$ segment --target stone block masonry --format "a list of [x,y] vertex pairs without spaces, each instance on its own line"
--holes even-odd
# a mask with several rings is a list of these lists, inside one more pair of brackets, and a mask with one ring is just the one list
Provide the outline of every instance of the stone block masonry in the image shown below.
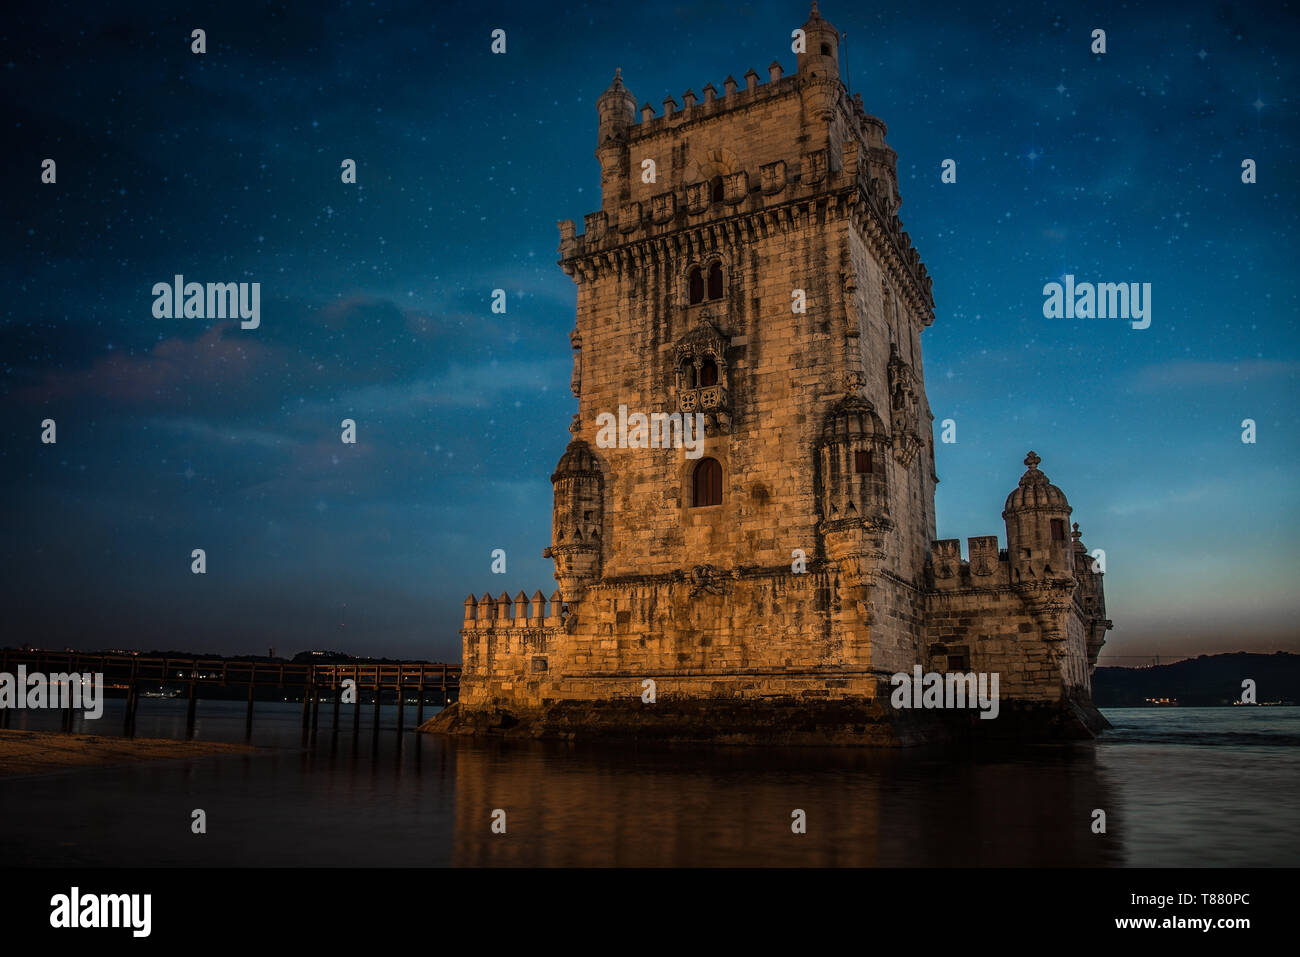
[[[1065,496],[1039,469],[1034,452],[1004,506],[1006,550],[995,535],[971,538],[965,560],[958,540],[936,540],[934,443],[920,338],[935,320],[930,278],[900,221],[895,152],[885,144],[886,129],[839,80],[839,34],[815,9],[803,27],[808,43],[789,77],[775,64],[764,84],[756,74],[666,104],[663,115],[636,101],[619,74],[597,102],[601,208],[587,215],[583,234],[570,220],[560,223],[560,264],[578,287],[571,385],[579,407],[555,473],[551,545],[557,588],[547,604],[541,594],[466,599],[461,703],[430,723],[431,731],[895,746],[992,724],[1030,736],[1094,731],[1105,723],[1090,703],[1090,677],[1107,629],[1101,575],[1088,557]],[[889,677],[918,665],[928,671],[997,672],[1003,701],[998,720],[974,722],[918,713],[901,717],[888,706]],[[702,416],[704,433],[696,450],[600,442],[598,426],[621,408]]]

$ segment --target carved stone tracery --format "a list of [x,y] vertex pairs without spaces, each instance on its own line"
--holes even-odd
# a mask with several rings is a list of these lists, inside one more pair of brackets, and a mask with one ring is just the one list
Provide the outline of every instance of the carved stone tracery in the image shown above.
[[[732,414],[731,399],[728,387],[726,352],[730,339],[713,324],[710,315],[706,310],[697,326],[678,341],[675,351],[675,387],[679,411],[686,414],[701,413],[705,415],[706,435],[713,435],[730,432]],[[717,372],[717,382],[706,385],[702,384],[702,371],[707,360],[712,360]]]
[[918,407],[915,378],[910,366],[899,355],[896,344],[891,343],[891,350],[888,365],[892,443],[895,459],[905,468],[910,467],[921,447],[918,423]]

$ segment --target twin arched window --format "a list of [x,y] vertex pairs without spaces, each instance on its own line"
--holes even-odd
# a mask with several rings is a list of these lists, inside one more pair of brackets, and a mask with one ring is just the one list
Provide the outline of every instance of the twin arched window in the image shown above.
[[682,381],[685,388],[689,390],[717,385],[719,378],[719,369],[716,359],[710,355],[702,358],[698,368],[698,375],[694,359],[688,356],[683,362],[681,370],[683,377]]
[[[688,273],[688,303],[692,305],[704,302],[706,295],[706,284],[705,275],[700,266],[693,266]],[[707,299],[712,300],[720,300],[723,296],[723,277],[721,264],[715,261],[709,267],[707,275]]]
[[695,467],[692,476],[692,507],[720,505],[722,501],[722,471],[719,462],[712,458],[702,458]]

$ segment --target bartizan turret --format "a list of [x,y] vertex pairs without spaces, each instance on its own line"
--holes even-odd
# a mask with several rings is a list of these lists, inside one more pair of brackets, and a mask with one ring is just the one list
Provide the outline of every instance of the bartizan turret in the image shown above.
[[636,99],[623,85],[620,68],[616,72],[610,87],[597,99],[598,121],[598,139],[596,155],[601,167],[602,197],[602,208],[607,211],[617,209],[620,204],[627,201],[630,192],[629,169],[628,131],[635,121]]
[[838,56],[839,34],[835,27],[821,17],[816,3],[813,2],[809,19],[802,27],[805,37],[805,50],[796,55],[797,69],[801,84],[801,94],[805,108],[810,118],[825,122],[831,119],[841,91]]
[[553,558],[555,565],[554,575],[564,602],[571,605],[580,599],[588,583],[600,575],[602,541],[604,480],[600,464],[587,442],[575,437],[568,445],[551,477],[554,498],[553,517],[553,544],[543,552],[544,557]]
[[833,406],[825,420],[818,448],[818,482],[819,528],[828,558],[839,565],[843,580],[857,604],[862,620],[869,625],[873,621],[871,591],[886,558],[885,535],[895,527],[889,513],[886,461],[890,446],[889,434],[871,402],[857,392],[857,379],[851,379],[848,393]]
[[1090,554],[1082,542],[1079,524],[1075,522],[1072,532],[1075,573],[1078,583],[1075,599],[1084,620],[1086,629],[1087,651],[1090,673],[1096,666],[1098,654],[1105,641],[1106,632],[1114,626],[1106,616],[1106,607],[1102,581],[1103,573],[1099,561]]
[[1007,499],[1002,516],[1006,523],[1011,582],[1033,614],[1042,631],[1045,640],[1054,641],[1064,639],[1064,617],[1069,608],[1076,583],[1074,571],[1075,553],[1073,543],[1067,531],[1071,509],[1065,496],[1038,468],[1041,458],[1031,450],[1024,460],[1027,469]]

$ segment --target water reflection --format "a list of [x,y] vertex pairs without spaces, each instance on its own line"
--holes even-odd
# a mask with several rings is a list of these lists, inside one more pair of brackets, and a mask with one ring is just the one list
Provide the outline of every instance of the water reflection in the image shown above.
[[[1096,743],[997,751],[800,749],[656,749],[454,739],[395,732],[395,709],[385,708],[377,728],[366,719],[358,733],[320,729],[303,743],[299,705],[260,705],[250,755],[63,772],[0,780],[0,860],[31,865],[331,866],[547,865],[714,866],[1108,866],[1295,865],[1300,844],[1300,709],[1182,709],[1180,714],[1139,711],[1111,714],[1117,730]],[[243,740],[243,704],[203,702],[196,735],[201,740]],[[138,719],[141,736],[184,735],[184,703],[157,702]],[[60,716],[29,712],[16,727],[57,729]],[[199,837],[189,831],[192,809],[206,810],[210,831]],[[795,835],[790,826],[794,809],[806,811],[807,834]],[[1106,811],[1106,835],[1091,832],[1094,808]],[[491,833],[492,811],[506,811],[506,834]]]
[[[455,758],[456,824],[452,863],[460,865],[729,865],[906,866],[911,865],[1098,866],[1124,863],[1120,841],[1090,833],[1091,809],[1114,807],[1113,793],[1090,745],[996,754],[735,749],[657,751],[507,744],[491,747],[454,741],[448,745]],[[506,811],[507,834],[491,833],[491,814],[497,807]],[[792,811],[806,811],[807,833],[792,834]]]

